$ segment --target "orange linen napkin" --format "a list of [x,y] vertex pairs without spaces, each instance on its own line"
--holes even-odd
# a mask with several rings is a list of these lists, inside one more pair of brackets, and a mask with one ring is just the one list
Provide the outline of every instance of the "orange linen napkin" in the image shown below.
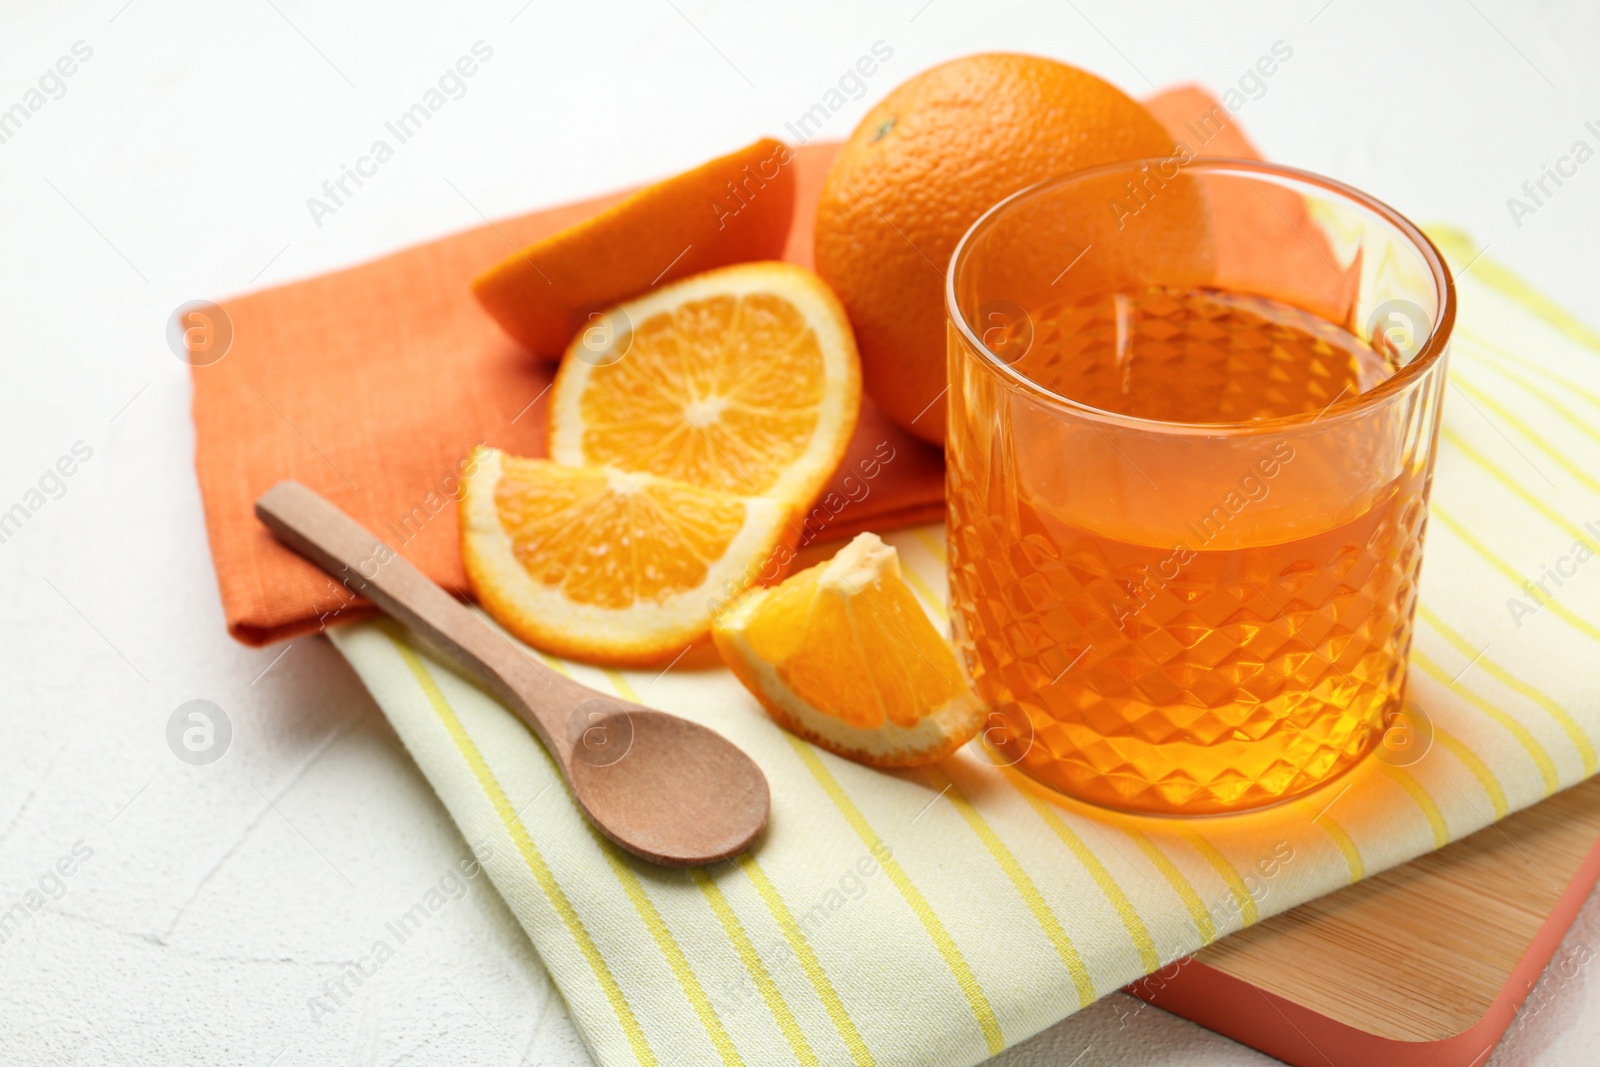
[[[219,363],[193,367],[197,474],[229,632],[246,644],[263,645],[375,612],[280,543],[253,517],[253,500],[280,479],[295,478],[327,496],[447,589],[465,593],[454,498],[463,459],[480,441],[523,456],[546,454],[545,394],[555,368],[519,349],[479,308],[468,291],[471,278],[508,253],[581,220],[622,198],[625,192],[525,215],[447,237],[336,273],[228,300],[222,307],[232,325],[233,344]],[[892,425],[866,401],[847,459],[806,520],[806,540],[824,540],[937,519],[943,512],[943,461],[939,452]],[[1177,139],[1198,154],[1256,157],[1254,149],[1215,100],[1199,89],[1185,88],[1162,93],[1146,103]],[[810,267],[816,199],[837,144],[801,146],[796,155],[797,208],[783,258]],[[1260,217],[1256,233],[1281,231],[1304,206],[1243,197],[1214,209]],[[1220,266],[1233,262],[1248,276],[1249,247],[1218,247]],[[1307,242],[1305,270],[1326,273],[1331,259]]]

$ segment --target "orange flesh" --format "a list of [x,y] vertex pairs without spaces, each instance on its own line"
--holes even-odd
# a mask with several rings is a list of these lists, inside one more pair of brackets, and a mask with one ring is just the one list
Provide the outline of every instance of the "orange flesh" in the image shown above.
[[816,335],[793,304],[778,294],[760,292],[695,300],[636,324],[626,355],[615,363],[595,368],[579,404],[584,425],[583,448],[588,462],[648,472],[742,495],[757,495],[771,488],[779,475],[803,454],[818,423],[825,392],[824,358]]
[[515,558],[535,581],[558,587],[574,602],[608,608],[625,608],[639,601],[660,602],[675,594],[698,587],[705,579],[710,562],[720,559],[745,522],[744,503],[688,485],[654,483],[619,488],[617,478],[601,470],[559,467],[551,463],[507,457],[495,493],[496,513],[510,538]]
[[948,643],[936,631],[904,582],[892,575],[837,591],[818,581],[827,564],[798,574],[768,593],[743,634],[756,658],[773,665],[781,681],[797,698],[851,726],[872,730],[886,722],[908,728],[964,691],[964,683]]

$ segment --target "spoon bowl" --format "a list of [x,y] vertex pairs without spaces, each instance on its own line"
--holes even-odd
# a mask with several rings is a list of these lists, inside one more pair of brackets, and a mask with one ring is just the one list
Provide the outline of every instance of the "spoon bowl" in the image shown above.
[[712,730],[659,711],[640,709],[620,713],[607,725],[619,733],[627,730],[631,745],[611,763],[611,751],[598,759],[589,758],[589,741],[574,747],[570,778],[573,794],[592,823],[620,846],[656,862],[676,866],[707,864],[744,850],[753,838],[751,811],[766,811],[769,802],[766,781],[759,769],[742,751]]

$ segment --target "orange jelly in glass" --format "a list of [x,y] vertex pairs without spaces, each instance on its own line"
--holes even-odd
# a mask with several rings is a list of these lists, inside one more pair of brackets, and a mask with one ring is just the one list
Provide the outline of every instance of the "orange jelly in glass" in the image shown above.
[[976,224],[955,253],[949,284],[951,382],[947,438],[950,574],[955,635],[975,687],[991,709],[989,742],[999,760],[1073,797],[1104,806],[1156,814],[1211,814],[1260,807],[1307,792],[1356,764],[1403,699],[1453,294],[1446,267],[1423,235],[1389,208],[1328,180],[1254,163],[1198,160],[1152,186],[1149,163],[1121,164],[1044,184],[1000,204]]

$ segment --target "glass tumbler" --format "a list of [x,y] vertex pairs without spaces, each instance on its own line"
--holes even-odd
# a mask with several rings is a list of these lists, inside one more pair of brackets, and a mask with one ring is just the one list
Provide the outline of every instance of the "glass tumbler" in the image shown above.
[[986,736],[994,758],[1071,797],[1112,808],[1154,814],[1217,814],[1268,805],[1312,790],[1358,763],[1403,702],[1428,498],[1454,306],[1453,282],[1441,255],[1416,226],[1377,200],[1327,178],[1258,162],[1172,157],[1105,166],[1038,184],[996,205],[972,226],[954,253],[947,279],[949,393],[947,439],[949,572],[955,636],[974,686],[992,712]]

